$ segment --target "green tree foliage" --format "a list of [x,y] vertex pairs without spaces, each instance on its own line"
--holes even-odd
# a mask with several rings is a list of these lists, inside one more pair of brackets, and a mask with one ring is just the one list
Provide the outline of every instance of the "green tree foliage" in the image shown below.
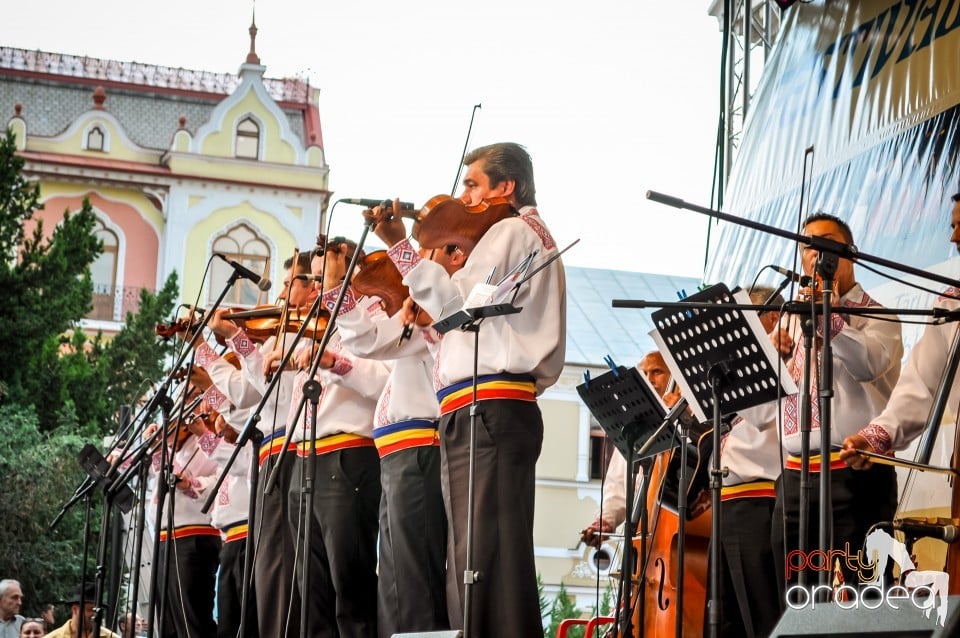
[[[593,617],[598,615],[605,616],[609,615],[612,609],[613,591],[609,583],[605,589],[599,602],[599,610],[595,604],[590,612],[585,612],[577,608],[572,597],[568,594],[565,585],[561,582],[558,592],[552,603],[547,603],[543,590],[542,582],[538,574],[538,589],[540,597],[541,616],[548,619],[549,623],[545,632],[546,638],[552,638],[556,635],[562,621],[573,618]],[[585,626],[579,625],[569,628],[566,635],[569,638],[584,638]]]
[[[86,434],[103,434],[120,404],[134,404],[150,382],[160,379],[171,346],[158,341],[153,328],[170,313],[177,295],[177,278],[173,274],[156,295],[142,289],[138,314],[128,313],[123,329],[109,342],[97,335],[91,340],[78,327],[78,323],[92,308],[92,287],[90,266],[103,249],[94,232],[96,217],[87,200],[75,214],[68,211],[46,239],[42,220],[34,220],[35,211],[40,210],[38,186],[30,184],[22,174],[24,160],[16,155],[13,135],[9,132],[0,142],[0,247],[8,258],[0,260],[0,287],[7,301],[0,308],[0,359],[10,363],[0,368],[0,400],[35,408],[40,431],[51,431],[65,423],[76,423]],[[35,221],[33,232],[25,233],[23,223]]]
[[[101,252],[102,246],[92,230],[97,220],[87,201],[78,213],[65,212],[63,221],[45,239],[43,224],[32,217],[39,208],[39,190],[22,175],[24,160],[16,155],[13,134],[9,131],[0,143],[0,249],[4,250],[0,263],[0,290],[4,291],[4,302],[0,307],[0,355],[7,364],[0,368],[0,378],[6,398],[22,405],[49,404],[64,398],[58,394],[47,397],[51,360],[60,344],[55,341],[92,308],[90,265]],[[40,421],[42,430],[55,427],[46,405]],[[24,229],[24,223],[35,221],[34,230],[28,235]]]
[[[163,364],[171,346],[160,342],[155,335],[155,325],[169,315],[177,295],[177,278],[173,274],[156,295],[141,290],[139,313],[127,315],[125,325],[111,341],[98,334],[91,339],[79,327],[79,322],[92,308],[91,264],[102,251],[94,230],[96,219],[88,201],[76,213],[66,212],[63,220],[48,234],[33,214],[40,209],[38,188],[22,176],[23,160],[16,155],[13,136],[0,137],[0,288],[5,296],[0,311],[0,407],[0,484],[5,488],[0,504],[0,578],[16,578],[22,582],[26,599],[25,611],[35,616],[41,604],[64,598],[79,581],[81,569],[83,507],[77,504],[53,530],[47,528],[85,476],[77,460],[77,452],[88,442],[100,447],[101,436],[109,431],[120,404],[134,404],[151,383],[162,378]],[[92,512],[92,549],[95,553],[99,514]],[[103,491],[96,491],[93,509],[98,509]],[[88,578],[93,576],[93,553]]]
[[[0,482],[5,488],[0,502],[0,574],[20,580],[24,589],[25,601],[23,611],[25,615],[37,616],[43,603],[62,600],[79,580],[82,548],[83,508],[82,503],[72,508],[53,530],[47,529],[84,475],[75,458],[85,440],[73,433],[76,423],[66,423],[54,432],[42,433],[39,429],[36,415],[32,409],[7,404],[0,406]],[[90,514],[93,521],[99,520],[96,509]]]
[[[550,622],[546,634],[548,636],[556,636],[557,630],[561,622],[566,619],[573,618],[579,618],[583,615],[577,608],[572,598],[567,592],[564,584],[561,582],[559,589],[551,607],[550,614]],[[582,626],[575,626],[570,629],[566,635],[570,638],[583,638],[585,628]]]
[[156,336],[156,326],[170,315],[178,295],[179,288],[176,273],[169,276],[162,289],[155,295],[141,289],[139,313],[127,313],[124,327],[111,341],[105,353],[105,367],[109,374],[106,384],[105,396],[110,406],[133,405],[144,394],[147,384],[163,377],[166,357],[171,354],[174,344],[158,340]]

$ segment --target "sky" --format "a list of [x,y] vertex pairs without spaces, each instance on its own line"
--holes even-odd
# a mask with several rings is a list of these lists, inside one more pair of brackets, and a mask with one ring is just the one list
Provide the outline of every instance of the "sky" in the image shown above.
[[[257,51],[269,77],[302,77],[320,89],[319,110],[333,198],[398,198],[420,204],[453,188],[474,106],[478,104],[469,147],[510,140],[526,145],[534,161],[538,207],[560,247],[581,239],[563,258],[568,265],[699,277],[703,269],[707,219],[695,213],[676,210],[646,200],[646,190],[657,190],[707,207],[710,202],[719,101],[720,31],[705,1],[599,0],[490,0],[484,3],[455,0],[261,0],[256,3]],[[0,45],[218,72],[237,72],[249,49],[248,29],[254,7],[250,0],[137,0],[51,0],[13,5],[13,0],[1,0]],[[360,208],[340,204],[334,209],[333,232],[356,237],[361,232]]]

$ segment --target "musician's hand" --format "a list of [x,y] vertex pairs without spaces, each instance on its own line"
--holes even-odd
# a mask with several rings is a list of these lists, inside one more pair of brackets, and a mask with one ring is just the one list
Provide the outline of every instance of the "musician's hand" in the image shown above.
[[663,402],[668,408],[672,408],[681,398],[680,392],[678,388],[675,389],[666,393],[661,397]]
[[614,531],[609,523],[600,519],[597,519],[581,531],[581,541],[590,546],[595,547],[599,547],[603,539],[603,534],[609,534]]
[[205,435],[207,431],[201,419],[199,418],[195,418],[187,417],[184,421],[186,429],[195,436],[199,438]]
[[399,198],[393,201],[392,210],[379,206],[363,211],[363,216],[368,223],[375,223],[374,230],[375,233],[389,248],[406,238],[407,232],[400,215],[393,212],[400,210]]
[[263,356],[263,374],[266,376],[275,373],[279,368],[279,363],[283,357],[283,353],[278,350],[272,350]]
[[847,437],[843,442],[843,448],[840,454],[840,459],[846,462],[849,467],[856,470],[866,470],[873,466],[870,458],[860,455],[857,450],[873,451],[872,447],[866,438],[858,434]]
[[190,370],[189,377],[190,383],[200,390],[206,392],[212,384],[212,381],[207,371],[197,366],[192,366]]
[[239,433],[238,431],[228,424],[222,414],[218,414],[214,427],[218,435],[221,435],[226,442],[232,445],[236,443]]
[[159,425],[156,423],[152,423],[147,426],[144,430],[142,435],[142,439],[145,440],[149,439],[159,428]]
[[292,360],[295,368],[301,370],[309,368],[313,357],[314,349],[311,345],[311,347],[302,347],[297,349],[294,354]]
[[768,334],[776,350],[780,353],[782,357],[787,358],[791,357],[794,349],[795,343],[788,331],[782,328],[777,328]]
[[175,474],[175,485],[176,489],[180,490],[185,492],[192,488],[191,481],[189,477],[189,473],[185,472],[181,474]]
[[207,325],[208,328],[218,335],[225,338],[231,338],[239,332],[239,327],[234,323],[224,318],[224,315],[229,313],[229,310],[224,308],[218,308],[211,317]]
[[330,369],[336,364],[337,360],[337,356],[332,352],[326,349],[321,356],[320,359],[319,367],[323,369]]

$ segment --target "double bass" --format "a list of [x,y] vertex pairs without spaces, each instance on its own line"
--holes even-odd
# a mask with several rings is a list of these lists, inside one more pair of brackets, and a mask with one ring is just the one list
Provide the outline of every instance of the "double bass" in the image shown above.
[[[679,448],[657,455],[649,474],[650,480],[646,487],[648,528],[648,536],[634,544],[644,543],[644,547],[638,547],[635,582],[642,585],[643,602],[638,602],[633,618],[636,635],[648,638],[677,635],[678,621],[682,621],[682,637],[687,638],[702,638],[707,595],[708,571],[708,547],[710,539],[712,514],[709,509],[695,510],[693,516],[686,521],[685,530],[683,591],[679,591],[679,540],[680,522],[679,515],[668,507],[665,496],[668,484],[676,481],[675,473],[680,452]],[[683,595],[682,618],[677,617],[678,598]]]

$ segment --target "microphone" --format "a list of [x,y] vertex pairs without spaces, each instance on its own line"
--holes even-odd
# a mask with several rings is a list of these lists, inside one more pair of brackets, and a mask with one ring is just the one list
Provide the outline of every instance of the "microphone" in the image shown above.
[[950,543],[960,540],[960,528],[953,524],[936,522],[941,519],[911,518],[905,518],[892,521],[892,526],[894,530],[898,530],[903,532],[908,536],[915,538],[934,538]]
[[801,286],[808,286],[811,280],[809,276],[799,274],[791,270],[774,265],[769,265],[771,269],[787,278],[790,281],[798,283]]
[[[361,205],[367,208],[371,208],[383,205],[388,206],[392,206],[392,200],[361,198],[343,198],[338,201],[350,204]],[[415,210],[415,204],[408,202],[399,202],[400,208],[402,210]]]
[[224,255],[220,253],[213,254],[231,266],[239,277],[245,279],[252,281],[261,291],[266,291],[270,289],[271,285],[271,281],[267,277],[262,277],[250,269],[235,261],[229,259]]

